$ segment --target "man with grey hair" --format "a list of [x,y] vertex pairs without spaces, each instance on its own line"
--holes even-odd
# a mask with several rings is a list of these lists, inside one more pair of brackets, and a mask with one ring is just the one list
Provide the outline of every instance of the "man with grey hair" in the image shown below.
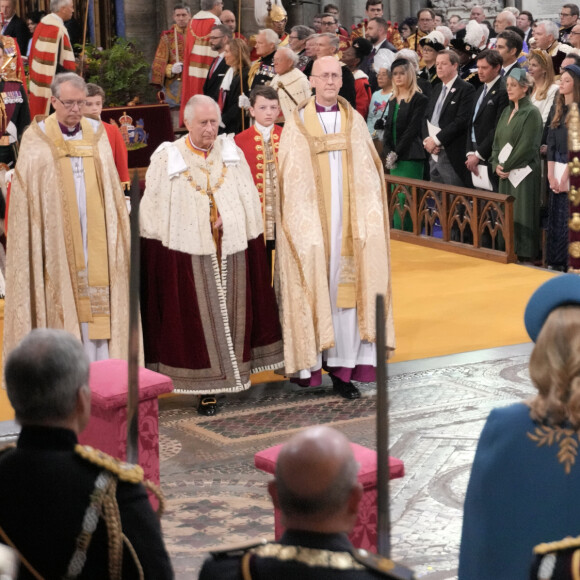
[[347,537],[355,525],[364,488],[356,479],[359,467],[347,438],[337,430],[324,426],[316,426],[307,429],[292,437],[281,449],[276,464],[275,478],[268,483],[268,491],[275,507],[281,511],[286,530],[279,541],[244,550],[218,553],[206,561],[199,576],[199,580],[212,580],[242,577],[234,572],[242,569],[244,559],[252,571],[252,578],[292,578],[319,579],[348,578],[353,580],[388,579],[412,579],[412,572],[387,559],[355,549]]
[[86,82],[74,73],[61,73],[53,80],[51,103],[56,113],[46,117],[37,117],[23,136],[11,190],[10,216],[11,234],[7,250],[6,275],[6,306],[4,332],[4,356],[33,328],[49,327],[67,330],[81,340],[90,359],[126,358],[128,345],[128,281],[130,246],[129,220],[124,196],[107,135],[99,121],[82,117],[87,95]]
[[0,11],[2,15],[3,26],[1,32],[2,36],[8,36],[15,39],[20,49],[21,55],[27,56],[28,42],[30,38],[30,32],[24,20],[16,14],[16,0],[0,0]]
[[91,416],[91,392],[89,386],[89,362],[81,344],[74,336],[62,330],[36,329],[26,336],[6,359],[5,374],[7,394],[22,427],[16,448],[0,450],[0,492],[7,500],[0,503],[0,542],[17,548],[21,561],[21,578],[59,578],[86,577],[109,578],[110,569],[118,569],[123,578],[138,579],[140,568],[146,578],[172,579],[174,574],[164,545],[158,517],[153,511],[143,484],[143,470],[138,466],[130,466],[91,448],[78,446],[78,436],[85,428]]
[[49,115],[51,94],[50,86],[56,74],[67,71],[74,71],[76,67],[75,59],[71,44],[69,35],[64,23],[72,18],[74,12],[73,0],[51,0],[50,5],[51,13],[43,17],[35,30],[31,45],[29,56],[29,72],[30,76],[29,97],[30,114],[33,120],[36,115]]
[[189,133],[177,141],[163,143],[153,155],[147,172],[145,193],[141,204],[142,268],[142,311],[146,366],[172,377],[177,392],[200,396],[197,406],[199,414],[214,415],[217,405],[216,394],[242,391],[250,388],[250,373],[279,368],[283,363],[283,351],[277,310],[264,248],[263,222],[260,198],[244,155],[230,136],[218,136],[220,113],[218,104],[207,96],[197,95],[188,101],[184,118]]
[[567,54],[573,50],[572,46],[558,42],[558,38],[559,30],[557,25],[553,22],[548,20],[538,21],[533,31],[533,36],[534,42],[533,47],[544,51],[551,57],[555,73],[558,74],[562,62],[566,57]]
[[[320,33],[316,39],[316,58],[319,59],[327,56],[331,56],[338,59],[338,55],[340,44],[339,37],[332,33]],[[342,75],[342,85],[340,88],[339,95],[347,100],[352,107],[356,109],[356,93],[355,82],[353,74],[344,63],[340,63]]]
[[299,57],[290,47],[281,47],[276,51],[273,61],[276,74],[273,78],[269,85],[277,91],[283,118],[279,122],[289,118],[296,107],[304,100],[310,98],[312,93],[310,83],[307,77],[296,67]]
[[221,25],[220,16],[223,9],[223,0],[200,0],[200,6],[201,10],[194,15],[187,27],[183,64],[182,81],[182,89],[179,122],[180,126],[184,126],[184,109],[192,96],[202,94],[204,83],[213,60],[217,56],[217,52],[211,48],[209,37],[214,26]]
[[490,39],[486,47],[490,49],[495,49],[497,41],[497,35],[504,31],[508,26],[516,26],[516,16],[510,11],[506,9],[499,13],[496,17],[493,24],[496,37]]
[[269,83],[275,75],[273,60],[277,48],[280,43],[280,40],[276,32],[269,28],[260,30],[256,36],[256,40],[255,51],[259,58],[253,62],[250,68],[248,76],[248,82],[250,89],[256,86]]
[[296,67],[303,72],[310,61],[310,57],[306,53],[306,40],[314,31],[310,28],[304,25],[297,25],[291,28],[289,36],[289,47],[298,55],[299,59]]

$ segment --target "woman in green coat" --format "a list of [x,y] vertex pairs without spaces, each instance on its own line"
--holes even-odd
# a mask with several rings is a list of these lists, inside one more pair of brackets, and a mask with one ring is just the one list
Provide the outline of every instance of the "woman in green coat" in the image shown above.
[[[528,94],[531,84],[527,77],[526,71],[522,69],[511,69],[506,84],[509,101],[509,105],[504,110],[498,122],[495,134],[491,160],[493,169],[500,178],[499,187],[500,193],[514,196],[514,221],[515,251],[520,261],[532,261],[538,257],[540,246],[540,220],[539,216],[541,175],[539,151],[543,129],[542,117],[537,108],[531,103]],[[515,186],[513,182],[516,177],[514,170],[528,168],[532,170]],[[510,153],[506,156],[508,145],[512,148]]]

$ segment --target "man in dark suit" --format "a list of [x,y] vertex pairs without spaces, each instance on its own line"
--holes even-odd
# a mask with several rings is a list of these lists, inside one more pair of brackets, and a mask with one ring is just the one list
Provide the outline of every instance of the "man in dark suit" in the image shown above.
[[65,331],[52,329],[35,329],[9,354],[5,368],[6,390],[21,428],[17,446],[0,451],[0,542],[14,546],[21,556],[21,578],[109,578],[109,571],[119,570],[119,577],[132,580],[142,577],[160,580],[173,579],[171,564],[163,542],[159,522],[142,484],[143,472],[140,467],[128,465],[91,448],[78,445],[77,436],[86,426],[90,418],[91,393],[88,385],[89,361],[79,340]]
[[499,33],[497,37],[496,48],[503,60],[501,76],[507,79],[510,71],[515,68],[521,68],[518,60],[523,48],[523,41],[521,36],[517,33],[511,30],[504,30],[503,32]]
[[482,166],[486,167],[493,191],[498,192],[499,179],[491,169],[490,160],[495,131],[500,116],[508,102],[505,81],[500,75],[503,62],[500,54],[494,50],[485,50],[477,56],[478,75],[482,84],[475,95],[468,125],[466,167],[474,175],[478,176]]
[[365,38],[372,43],[373,48],[369,56],[364,59],[359,67],[369,78],[369,84],[373,93],[378,89],[377,75],[373,65],[375,56],[380,49],[387,49],[396,52],[395,47],[387,40],[388,22],[381,17],[375,17],[368,22],[365,33]]
[[458,55],[450,51],[440,51],[437,56],[436,62],[437,74],[441,81],[434,89],[427,106],[423,128],[423,145],[430,157],[430,177],[432,181],[464,187],[468,177],[465,166],[465,149],[466,129],[475,91],[472,85],[460,79],[458,75],[459,59]]
[[224,51],[226,43],[233,38],[231,30],[224,25],[215,25],[211,31],[209,37],[209,43],[211,48],[218,53],[210,66],[209,72],[204,83],[203,89],[203,93],[218,102],[220,88],[225,75],[229,67],[226,63],[224,57]]
[[206,561],[199,576],[199,580],[215,580],[227,578],[299,578],[303,580],[330,580],[334,579],[367,580],[382,578],[404,580],[414,578],[412,571],[380,556],[355,549],[347,537],[356,522],[359,503],[363,494],[362,486],[357,480],[358,467],[347,438],[339,432],[326,426],[316,426],[302,431],[283,446],[277,460],[275,479],[269,482],[268,487],[273,503],[283,514],[286,531],[279,542],[214,553],[212,558]]
[[31,36],[28,27],[23,19],[16,15],[16,0],[0,0],[0,12],[2,15],[2,26],[1,35],[8,36],[15,38],[19,47],[22,57],[27,55],[28,42]]

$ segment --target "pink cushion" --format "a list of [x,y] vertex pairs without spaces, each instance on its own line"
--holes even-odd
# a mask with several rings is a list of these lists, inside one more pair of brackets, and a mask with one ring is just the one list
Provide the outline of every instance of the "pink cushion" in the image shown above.
[[[356,460],[360,465],[360,469],[358,475],[358,481],[362,484],[365,489],[375,487],[377,480],[377,452],[354,443],[350,443],[352,449]],[[283,444],[280,444],[261,451],[255,454],[254,458],[255,462],[255,467],[268,473],[274,474],[277,458]],[[399,459],[390,456],[389,460],[390,472],[390,479],[396,479],[404,476],[404,463]]]
[[[89,384],[92,394],[92,404],[104,409],[111,409],[126,406],[128,394],[128,365],[126,360],[110,359],[91,363],[90,368]],[[173,388],[172,380],[168,377],[159,373],[143,368],[139,368],[139,400],[142,401],[154,398],[163,393],[171,392]]]

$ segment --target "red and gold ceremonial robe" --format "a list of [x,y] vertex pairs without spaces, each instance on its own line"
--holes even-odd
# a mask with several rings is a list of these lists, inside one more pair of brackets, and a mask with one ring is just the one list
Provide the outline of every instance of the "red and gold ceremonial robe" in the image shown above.
[[[142,265],[141,302],[147,367],[172,377],[176,392],[192,394],[211,394],[240,391],[250,387],[250,374],[283,366],[283,351],[278,313],[264,246],[261,211],[255,186],[247,163],[231,138],[220,136],[206,156],[199,155],[186,143],[186,136],[173,143],[166,142],[153,154],[146,178],[146,189],[141,206]],[[216,207],[223,222],[220,243],[216,246],[210,218]]]
[[221,24],[219,18],[209,11],[200,11],[189,21],[185,44],[185,52],[183,62],[184,66],[182,76],[182,87],[179,125],[183,125],[183,112],[188,101],[192,96],[203,93],[203,86],[213,60],[218,53],[211,49],[209,42],[209,36],[213,26]]
[[56,74],[61,72],[70,71],[74,72],[76,67],[74,55],[67,30],[62,19],[55,14],[51,13],[43,17],[35,30],[32,42],[29,59],[30,87],[29,105],[32,120],[37,115],[45,115],[49,113],[51,92],[50,86]]
[[3,77],[8,81],[17,81],[21,83],[23,89],[27,94],[27,81],[20,50],[15,38],[8,36],[0,35],[0,40],[4,46],[4,57],[2,60],[2,66],[6,65],[2,72],[4,72]]
[[181,99],[181,80],[182,74],[176,76],[172,72],[172,67],[175,63],[179,62],[183,63],[185,46],[185,30],[178,27],[175,23],[170,29],[162,32],[152,66],[151,83],[152,84],[164,87],[166,102],[173,108],[179,106]]
[[260,197],[264,227],[264,236],[266,240],[275,240],[275,204],[278,188],[278,154],[279,142],[282,131],[280,126],[274,124],[269,142],[265,143],[262,133],[254,126],[235,136],[235,142],[243,152],[252,173],[253,178]]

